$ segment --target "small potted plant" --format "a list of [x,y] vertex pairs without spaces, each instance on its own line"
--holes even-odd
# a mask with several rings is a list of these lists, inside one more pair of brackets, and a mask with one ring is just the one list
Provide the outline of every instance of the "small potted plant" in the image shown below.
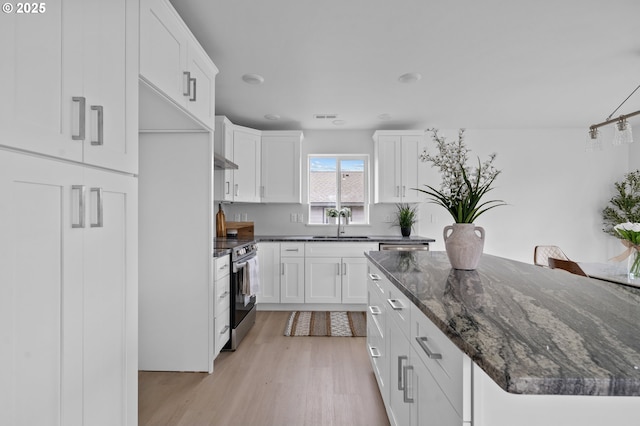
[[414,224],[417,220],[417,206],[411,206],[406,203],[395,204],[397,208],[395,225],[400,227],[402,236],[405,237],[409,237]]
[[335,224],[340,213],[337,209],[333,208],[329,208],[325,210],[325,212],[328,222],[326,223],[331,223]]

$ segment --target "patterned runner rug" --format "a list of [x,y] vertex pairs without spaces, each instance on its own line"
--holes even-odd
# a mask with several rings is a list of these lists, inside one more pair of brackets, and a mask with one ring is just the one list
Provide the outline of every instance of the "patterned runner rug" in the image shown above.
[[330,336],[361,337],[366,336],[366,312],[346,312],[342,311],[336,312],[314,311],[295,311],[290,313],[284,333],[285,336]]

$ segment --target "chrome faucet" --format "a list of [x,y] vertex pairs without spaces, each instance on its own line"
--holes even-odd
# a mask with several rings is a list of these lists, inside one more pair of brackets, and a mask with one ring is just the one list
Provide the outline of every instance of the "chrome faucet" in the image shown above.
[[[342,234],[346,233],[344,227],[348,224],[349,210],[346,208],[344,208],[339,211],[337,219],[337,225],[338,223],[337,231],[337,235],[338,239]],[[341,217],[344,217],[344,223],[343,221],[342,231],[341,228]]]

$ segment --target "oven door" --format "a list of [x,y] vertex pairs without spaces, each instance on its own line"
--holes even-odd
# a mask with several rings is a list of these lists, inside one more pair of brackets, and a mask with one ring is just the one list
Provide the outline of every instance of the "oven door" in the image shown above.
[[242,290],[245,278],[246,261],[247,260],[233,263],[233,272],[231,282],[231,320],[234,330],[255,306],[256,299],[256,295],[246,296],[242,294]]

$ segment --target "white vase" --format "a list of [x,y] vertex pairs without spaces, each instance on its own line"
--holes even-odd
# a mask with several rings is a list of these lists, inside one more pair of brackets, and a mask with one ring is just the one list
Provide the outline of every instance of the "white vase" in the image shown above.
[[483,228],[473,224],[463,223],[455,223],[444,228],[443,235],[447,255],[451,264],[452,268],[463,270],[476,270],[483,251],[485,236],[485,232]]

